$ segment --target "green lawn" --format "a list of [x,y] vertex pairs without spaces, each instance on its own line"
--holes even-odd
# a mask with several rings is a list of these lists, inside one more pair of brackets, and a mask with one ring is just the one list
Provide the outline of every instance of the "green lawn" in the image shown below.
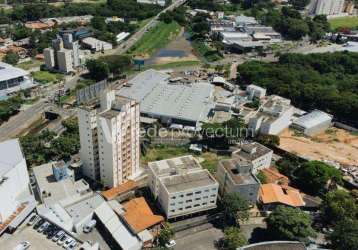
[[159,22],[155,27],[150,30],[145,34],[143,36],[129,51],[135,55],[140,56],[147,58],[153,54],[159,49],[166,46],[173,38],[179,34],[180,30],[180,26],[178,23],[174,22],[167,24],[163,22]]
[[63,79],[64,75],[57,73],[53,73],[46,71],[38,71],[36,72],[32,72],[32,77],[33,75],[34,80],[40,83],[44,84],[53,82],[54,83],[61,81]]
[[354,28],[358,27],[358,17],[356,16],[354,17],[341,17],[330,19],[329,18],[329,22],[331,26],[331,28],[335,30],[336,29],[342,27],[350,28]]
[[30,70],[31,68],[40,67],[43,63],[43,61],[38,60],[34,59],[34,60],[27,61],[22,63],[17,64],[16,66],[25,70]]

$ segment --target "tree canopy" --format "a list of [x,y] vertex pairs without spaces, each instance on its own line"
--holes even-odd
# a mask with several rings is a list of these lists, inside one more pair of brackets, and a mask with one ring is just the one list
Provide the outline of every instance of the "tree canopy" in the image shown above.
[[334,182],[340,183],[342,179],[341,172],[333,167],[319,161],[311,161],[305,163],[299,168],[294,172],[295,178],[296,176],[295,182],[300,188],[302,190],[310,194],[316,195],[322,193],[324,193],[326,189],[326,185],[331,181],[336,181]]
[[347,219],[340,221],[340,222],[335,228],[333,233],[329,236],[333,249],[342,250],[354,250],[358,249],[358,220],[356,219]]
[[316,235],[311,226],[311,220],[309,216],[298,208],[295,208],[283,206],[277,206],[275,210],[269,215],[266,220],[267,224],[267,229],[271,236],[276,240],[294,240],[305,241],[308,237]]
[[226,224],[231,225],[235,225],[240,221],[244,221],[248,219],[249,215],[248,211],[249,209],[249,204],[247,200],[242,197],[239,193],[233,192],[235,193],[231,193],[225,194],[225,195],[222,201],[222,202]]
[[358,219],[358,206],[354,198],[347,192],[343,190],[336,190],[327,193],[324,197],[322,202],[321,207],[322,216],[325,222],[329,224],[334,225],[338,223],[343,220],[350,219]]
[[287,54],[281,55],[277,63],[267,63],[255,61],[246,62],[238,66],[238,83],[243,85],[256,84],[267,89],[269,94],[277,94],[291,99],[293,105],[305,110],[320,109],[332,114],[340,121],[357,126],[358,124],[358,96],[358,53],[340,52],[335,53],[313,54],[306,55],[298,54]]
[[247,241],[245,237],[241,232],[239,228],[235,227],[229,227],[224,230],[224,236],[222,242],[222,248],[226,250],[235,250],[247,244]]

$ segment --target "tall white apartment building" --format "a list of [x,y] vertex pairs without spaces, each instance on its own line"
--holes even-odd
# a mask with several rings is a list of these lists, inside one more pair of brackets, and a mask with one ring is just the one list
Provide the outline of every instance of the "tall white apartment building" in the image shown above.
[[273,151],[265,146],[259,143],[255,142],[249,142],[241,145],[239,150],[233,152],[232,156],[238,158],[239,158],[252,164],[252,173],[255,174],[260,170],[266,168],[270,168],[273,152]]
[[191,214],[215,208],[217,199],[219,184],[207,170],[202,168],[201,166],[193,156],[189,155],[180,157],[153,162],[148,163],[148,180],[149,186],[153,195],[159,202],[168,219]]
[[73,71],[73,67],[72,50],[62,49],[58,51],[57,51],[58,69],[60,71],[66,73]]
[[101,98],[101,104],[87,105],[80,108],[78,114],[79,119],[81,148],[80,153],[83,164],[83,174],[88,177],[101,183],[105,187],[111,188],[120,185],[126,180],[133,178],[139,173],[140,144],[139,139],[140,126],[139,117],[139,104],[133,100],[115,95],[114,90],[104,94]]
[[140,144],[139,139],[139,104],[133,100],[117,97],[111,109],[103,112],[97,116],[98,136],[100,167],[100,177],[105,186],[112,187],[123,183],[123,181],[135,176],[139,171]]
[[309,7],[310,11],[311,14],[320,15],[328,15],[326,16],[333,15],[337,15],[342,14],[344,10],[345,0],[312,0]]
[[21,150],[18,139],[14,139],[6,141],[0,143],[0,195],[1,199],[0,206],[0,234],[9,227],[12,228],[16,228],[36,206],[36,203],[33,197],[30,193],[29,184],[29,179],[26,162]]

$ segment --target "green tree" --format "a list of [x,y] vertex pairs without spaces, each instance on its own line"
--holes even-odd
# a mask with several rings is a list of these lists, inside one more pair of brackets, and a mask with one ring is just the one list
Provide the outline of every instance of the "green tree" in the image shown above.
[[342,176],[340,171],[331,166],[319,161],[311,161],[305,163],[299,168],[295,172],[294,174],[296,177],[295,183],[304,191],[311,194],[315,195],[326,192],[326,187],[329,182],[334,181],[341,184]]
[[316,235],[311,226],[311,220],[309,216],[298,208],[295,208],[283,206],[278,206],[269,216],[266,220],[267,224],[267,229],[270,234],[274,239],[279,240],[296,240],[305,241],[308,237]]
[[247,241],[245,237],[241,232],[239,228],[235,227],[229,227],[224,230],[224,237],[222,241],[223,249],[228,250],[235,250],[247,244]]
[[249,217],[249,204],[247,200],[242,197],[239,193],[233,192],[235,193],[231,193],[225,194],[225,195],[222,201],[222,202],[224,213],[226,224],[231,225],[237,225],[240,221],[244,221],[248,219]]
[[101,31],[105,31],[106,29],[106,27],[105,18],[101,16],[94,16],[91,20],[91,26],[96,29]]
[[298,10],[302,10],[308,5],[310,1],[308,0],[290,0],[290,2],[294,8]]
[[335,225],[334,231],[329,237],[330,240],[333,247],[333,249],[342,250],[354,250],[358,249],[358,220],[356,219],[347,219],[340,221],[336,227]]
[[261,184],[265,184],[267,183],[267,179],[264,173],[260,171],[256,174],[256,176],[259,180]]
[[353,219],[358,218],[358,206],[356,203],[354,198],[347,192],[343,190],[336,190],[327,193],[324,197],[322,202],[321,207],[322,216],[326,223],[332,224],[336,224],[340,221],[346,219]]
[[19,57],[16,53],[12,52],[8,52],[10,53],[7,53],[3,60],[4,62],[12,65],[16,65],[19,61]]
[[259,134],[257,138],[257,140],[261,143],[270,147],[276,147],[280,145],[280,137],[276,135],[271,135]]
[[90,77],[95,80],[101,80],[106,79],[109,75],[109,69],[108,65],[104,62],[97,60],[91,59],[86,61],[86,66],[89,72]]
[[158,241],[159,245],[160,246],[164,247],[171,239],[174,235],[174,232],[170,224],[166,222],[160,232],[160,233],[158,237]]

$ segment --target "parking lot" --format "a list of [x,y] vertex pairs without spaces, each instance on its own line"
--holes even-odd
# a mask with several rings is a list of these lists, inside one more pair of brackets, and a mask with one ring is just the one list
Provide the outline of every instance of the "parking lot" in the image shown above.
[[[61,229],[54,226],[54,225],[47,227],[43,227],[42,233],[38,231],[44,223],[51,225],[47,222],[43,221],[39,223],[40,219],[34,221],[33,225],[26,225],[30,217],[26,219],[24,223],[19,227],[16,230],[13,234],[4,234],[0,239],[0,243],[1,249],[13,249],[22,242],[30,242],[30,249],[70,249],[72,250],[77,249],[80,244],[76,242],[77,243],[75,247],[70,248],[70,243],[75,241],[72,237],[62,238],[62,242],[63,243],[59,244],[51,239],[56,235],[56,233],[61,231]],[[35,222],[39,222],[37,227],[34,230],[34,226],[38,223]],[[49,232],[51,237],[46,237]],[[60,239],[61,240],[61,237],[57,237]],[[68,242],[65,240],[68,239]],[[62,234],[64,235],[64,231]],[[52,230],[52,236],[51,234]]]
[[54,242],[49,239],[47,239],[45,235],[41,233],[39,233],[30,226],[28,226],[24,223],[12,234],[5,234],[0,237],[0,243],[1,249],[6,249],[10,250],[17,246],[20,242],[24,241],[28,241],[31,245],[30,250],[34,249],[38,250],[49,249],[57,250],[64,249],[60,246],[59,246]]

